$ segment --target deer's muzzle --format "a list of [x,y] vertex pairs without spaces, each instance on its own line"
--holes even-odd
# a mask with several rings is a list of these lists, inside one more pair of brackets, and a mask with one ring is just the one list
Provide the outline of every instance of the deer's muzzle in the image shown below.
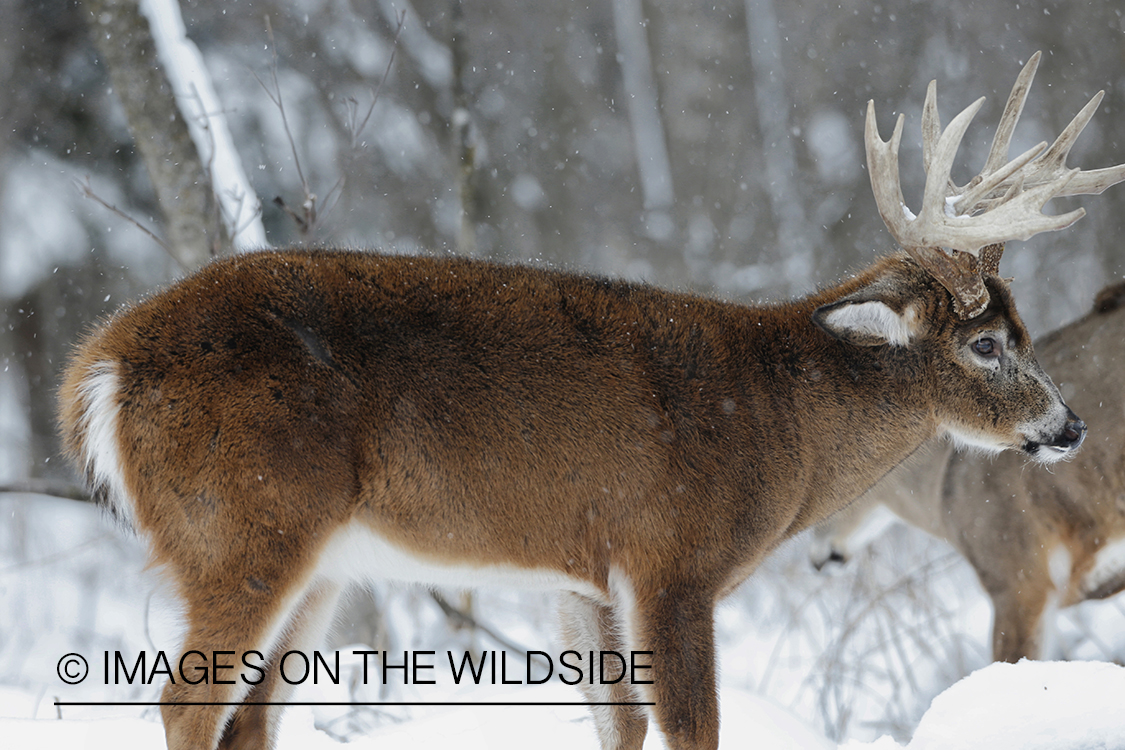
[[1053,461],[1068,458],[1080,447],[1087,433],[1087,426],[1068,406],[1066,421],[1064,427],[1052,440],[1045,442],[1028,441],[1024,446],[1024,451],[1039,461]]

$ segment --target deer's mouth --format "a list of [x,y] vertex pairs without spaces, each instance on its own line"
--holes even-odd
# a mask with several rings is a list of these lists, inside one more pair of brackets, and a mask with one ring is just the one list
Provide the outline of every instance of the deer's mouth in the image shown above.
[[1087,433],[1087,425],[1070,411],[1066,426],[1054,439],[1048,442],[1028,441],[1023,445],[1023,450],[1032,457],[1045,463],[1069,458],[1078,450],[1084,440]]

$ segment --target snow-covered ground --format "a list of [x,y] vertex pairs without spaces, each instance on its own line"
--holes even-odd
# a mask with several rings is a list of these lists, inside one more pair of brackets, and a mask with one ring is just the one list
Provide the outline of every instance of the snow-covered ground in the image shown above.
[[[908,744],[902,746],[887,735],[872,743],[852,741],[839,746],[840,750],[937,750],[1108,750],[1125,747],[1125,667],[1099,662],[1024,662],[1017,664],[992,664],[955,684],[935,699]],[[349,748],[389,750],[443,750],[453,745],[463,750],[521,750],[533,745],[538,750],[565,750],[598,747],[591,721],[582,707],[486,707],[439,708],[382,728],[349,743]],[[163,730],[154,718],[0,718],[0,733],[6,747],[53,750],[163,747]],[[798,750],[818,750],[838,747],[769,699],[737,690],[724,690],[721,746]],[[339,742],[314,726],[313,709],[301,706],[288,709],[280,735],[279,750],[332,750]],[[574,694],[563,687],[523,688],[508,695],[506,701],[574,701]],[[34,700],[11,691],[0,694],[4,713],[35,713]],[[658,737],[651,733],[645,748],[662,747]],[[40,705],[39,714],[48,713],[55,707]]]
[[[1125,669],[1099,660],[986,666],[988,607],[966,566],[946,548],[915,534],[857,561],[857,569],[832,579],[811,573],[800,541],[781,551],[716,614],[720,656],[723,747],[871,750],[950,748],[1043,748],[1079,750],[1125,747]],[[56,702],[159,700],[160,684],[106,685],[100,678],[104,652],[175,651],[179,619],[157,576],[143,567],[143,551],[90,506],[41,496],[0,496],[0,746],[7,748],[163,748],[158,709],[140,706],[57,706]],[[425,750],[432,748],[597,748],[592,721],[583,706],[457,705],[449,706],[320,707],[296,706],[287,710],[279,748],[332,748],[344,741],[357,748]],[[580,703],[578,691],[554,680],[542,686],[455,686],[448,680],[376,693],[350,687],[346,677],[339,686],[300,687],[292,701]],[[411,589],[380,590],[381,621],[393,640],[379,648],[461,650],[500,650],[484,636],[455,633],[426,595]],[[478,616],[516,642],[547,651],[554,649],[553,615],[545,597],[481,591],[473,601]],[[1070,656],[1091,659],[1119,658],[1123,633],[1120,605],[1111,601],[1101,609],[1086,609],[1061,620],[1060,637]],[[61,655],[74,652],[88,656],[92,676],[80,686],[67,686],[55,673]],[[663,747],[654,731],[645,747]]]

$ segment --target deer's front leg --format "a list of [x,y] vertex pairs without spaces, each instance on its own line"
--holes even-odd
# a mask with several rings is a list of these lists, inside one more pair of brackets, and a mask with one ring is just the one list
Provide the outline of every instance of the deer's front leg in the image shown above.
[[719,746],[719,714],[716,681],[713,614],[714,595],[691,582],[683,584],[633,584],[618,582],[618,603],[633,610],[622,619],[630,623],[635,650],[651,651],[651,685],[637,685],[638,689],[655,705],[651,710],[670,750],[713,750]]

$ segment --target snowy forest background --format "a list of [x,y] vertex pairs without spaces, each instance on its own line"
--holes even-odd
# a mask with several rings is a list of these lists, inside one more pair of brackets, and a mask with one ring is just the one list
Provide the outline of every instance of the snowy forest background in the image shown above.
[[[202,54],[250,190],[240,197],[206,188],[218,158],[153,179],[139,150],[106,60],[130,45],[105,23],[129,0],[0,0],[0,374],[0,681],[31,695],[56,690],[55,660],[72,649],[173,648],[174,617],[159,615],[162,592],[135,540],[121,536],[88,505],[73,501],[75,476],[59,457],[52,405],[59,370],[74,339],[101,316],[237,245],[333,244],[406,253],[459,253],[637,279],[735,300],[774,299],[810,291],[892,249],[872,199],[863,157],[862,118],[872,98],[885,136],[898,112],[908,115],[901,157],[907,204],[918,205],[923,177],[918,127],[926,84],[936,77],[945,122],[980,94],[989,97],[966,139],[955,178],[964,182],[983,163],[1001,107],[1020,67],[1036,49],[1045,54],[1011,152],[1054,137],[1099,88],[1108,94],[1069,163],[1089,169],[1125,161],[1125,9],[1112,2],[849,0],[828,4],[799,0],[601,0],[590,3],[432,0],[180,1],[186,31]],[[970,570],[945,546],[899,527],[840,577],[812,574],[799,539],[780,552],[719,614],[724,679],[769,696],[836,740],[889,733],[907,738],[930,697],[987,660],[988,607]],[[503,593],[446,596],[489,630],[452,618],[425,592],[380,587],[356,596],[336,631],[336,644],[367,643],[377,648],[500,648],[491,631],[527,648],[546,648],[555,630],[549,597]],[[1125,189],[1082,200],[1089,215],[1068,231],[1010,245],[1004,263],[1029,329],[1038,336],[1081,315],[1102,286],[1125,275]],[[1069,612],[1061,625],[1068,656],[1122,661],[1125,608],[1112,601]],[[203,175],[183,192],[203,196],[186,231],[174,205],[159,198],[160,181]],[[342,738],[396,717],[379,714],[323,718]],[[1049,211],[1067,211],[1079,201],[1058,200]],[[153,700],[160,686],[133,689]],[[100,699],[130,699],[119,690]]]

